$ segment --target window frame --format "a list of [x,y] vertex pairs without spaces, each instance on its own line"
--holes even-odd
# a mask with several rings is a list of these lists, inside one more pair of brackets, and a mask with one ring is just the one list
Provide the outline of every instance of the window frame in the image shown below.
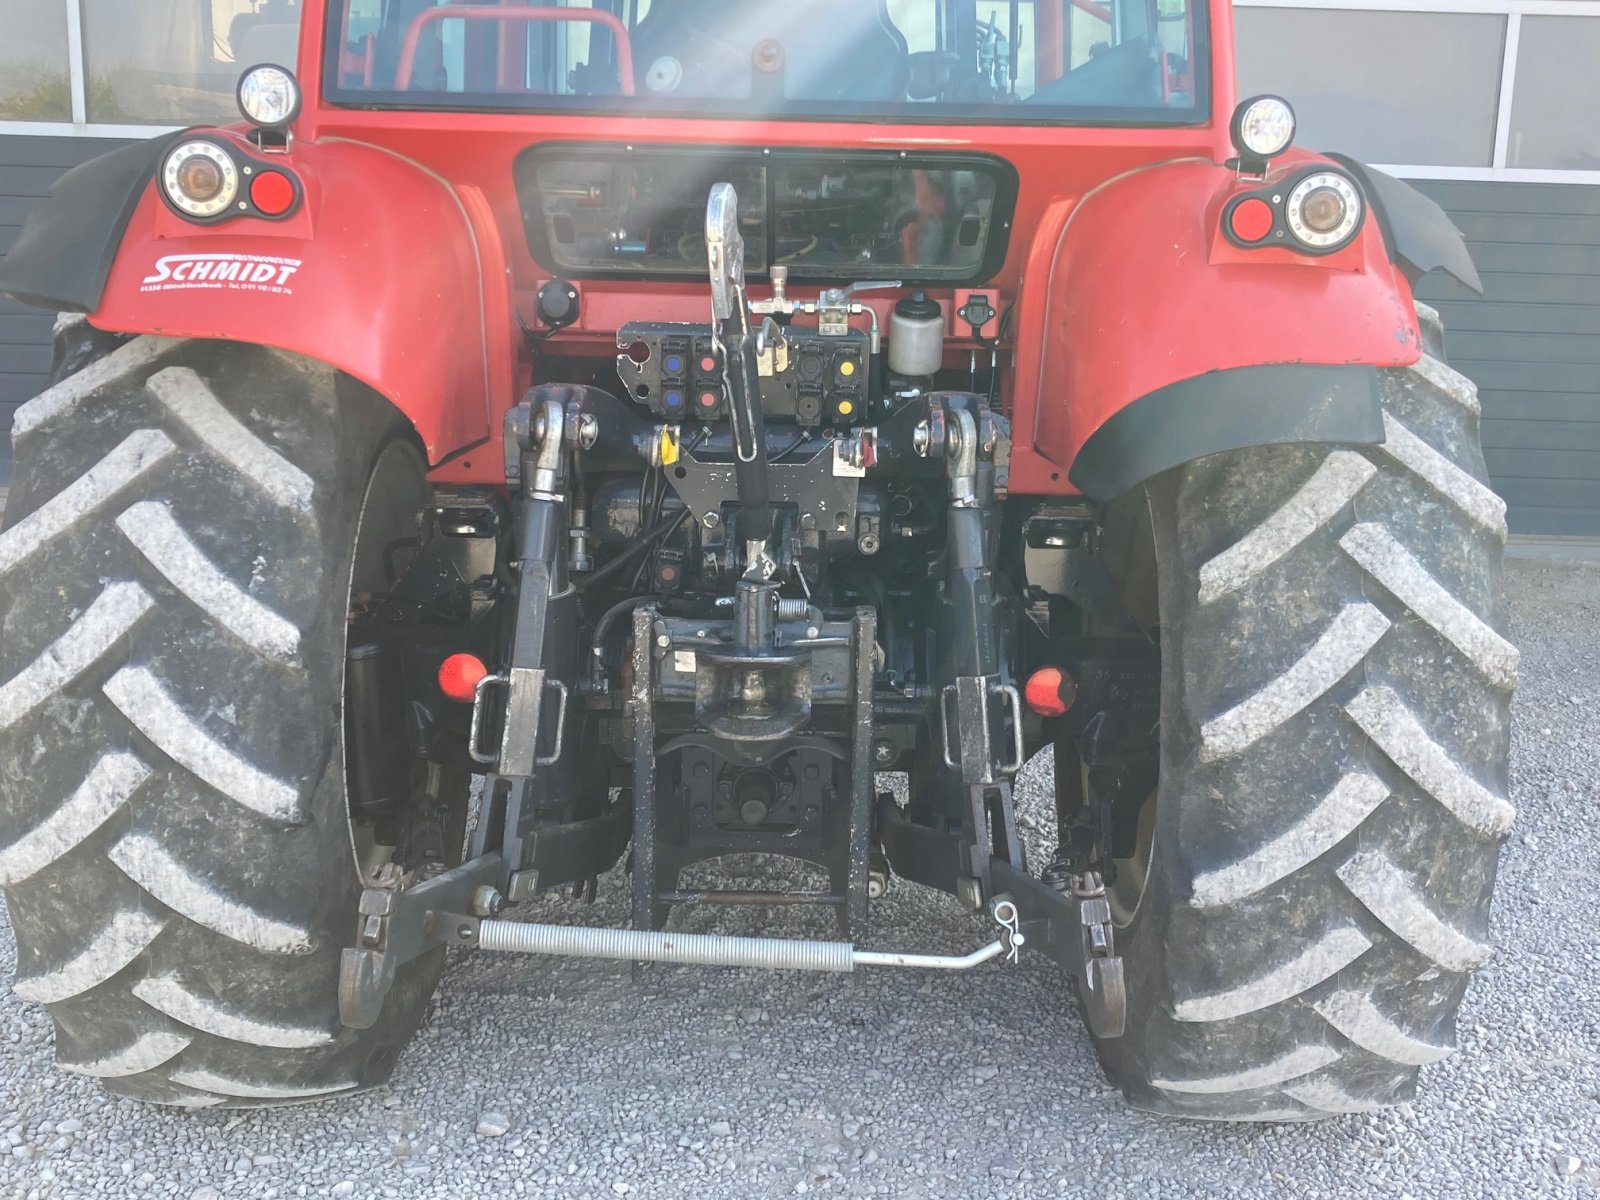
[[1600,170],[1514,167],[1507,165],[1522,17],[1527,16],[1560,16],[1600,18],[1600,0],[1233,0],[1235,8],[1255,8],[1489,15],[1505,16],[1506,26],[1497,94],[1490,166],[1451,166],[1397,163],[1375,163],[1370,165],[1399,177],[1422,180],[1588,184],[1600,186]]
[[[164,136],[190,126],[146,123],[92,122],[88,120],[88,82],[86,69],[85,36],[81,0],[58,0],[66,14],[69,88],[71,100],[71,121],[22,121],[0,120],[0,136],[41,136],[136,140]],[[203,5],[204,20],[209,29],[213,20],[208,0],[199,0]]]
[[[930,110],[928,105],[908,103],[889,110],[862,113],[854,102],[817,102],[809,110],[763,114],[759,120],[780,123],[832,123],[918,125],[958,128],[976,127],[1057,126],[1077,128],[1198,128],[1210,124],[1214,105],[1208,0],[1187,0],[1194,13],[1194,39],[1201,52],[1192,55],[1195,104],[1187,108],[1133,108],[1085,105],[1075,109],[1055,108],[1029,115],[1009,110],[993,115]],[[583,105],[584,96],[561,96],[543,104],[514,103],[499,94],[415,93],[341,88],[338,76],[343,37],[337,26],[336,0],[329,0],[323,37],[322,101],[331,107],[356,111],[443,113],[463,112],[571,117],[629,121],[687,117],[748,124],[753,118],[747,110],[709,108],[703,99],[688,97],[679,102],[666,102],[660,97],[639,96],[639,106],[619,106],[611,112]]]
[[[84,112],[80,102],[83,98],[81,91],[76,85],[76,77],[71,66],[71,58],[75,52],[81,53],[82,41],[77,35],[74,19],[78,14],[77,4],[70,4],[64,14],[57,14],[62,17],[65,43],[68,59],[65,72],[67,79],[70,120],[77,121],[83,118]],[[28,124],[58,124],[61,122],[41,121],[26,122],[13,118],[0,118],[0,133],[6,132],[8,126]],[[53,70],[52,77],[59,80],[61,76]],[[52,64],[53,68],[59,68],[62,64]]]

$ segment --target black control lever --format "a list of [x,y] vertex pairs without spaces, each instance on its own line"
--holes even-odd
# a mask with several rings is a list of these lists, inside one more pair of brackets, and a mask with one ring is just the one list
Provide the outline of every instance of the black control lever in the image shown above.
[[712,301],[713,337],[723,364],[723,376],[729,399],[735,455],[735,477],[747,554],[746,577],[766,579],[771,577],[775,565],[767,547],[772,527],[764,415],[761,404],[756,331],[751,329],[744,270],[744,243],[738,228],[737,195],[731,183],[716,183],[710,190],[706,216],[706,239]]

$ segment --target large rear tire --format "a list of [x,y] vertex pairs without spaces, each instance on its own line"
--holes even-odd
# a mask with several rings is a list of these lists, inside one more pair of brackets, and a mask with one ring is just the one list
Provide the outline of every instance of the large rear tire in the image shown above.
[[1222,1120],[1302,1119],[1373,1109],[1411,1097],[1419,1067],[1451,1052],[1456,1012],[1472,970],[1488,956],[1489,909],[1499,846],[1513,819],[1507,796],[1509,709],[1518,656],[1507,641],[1500,581],[1505,507],[1486,485],[1475,388],[1431,354],[1414,368],[1381,373],[1387,442],[1371,448],[1273,446],[1217,455],[1169,472],[1146,489],[1158,573],[1164,674],[1160,787],[1146,807],[1140,853],[1121,863],[1112,896],[1130,1003],[1127,1034],[1098,1043],[1105,1070],[1138,1108]]
[[109,1090],[149,1101],[190,1106],[280,1104],[381,1083],[421,1021],[442,965],[437,954],[402,972],[377,1024],[363,1031],[341,1026],[336,1005],[340,950],[354,941],[360,885],[347,809],[341,723],[346,621],[355,548],[409,535],[425,496],[424,463],[407,426],[381,398],[318,364],[264,348],[217,342],[109,338],[80,323],[58,331],[62,379],[17,414],[17,469],[0,550],[0,869],[18,942],[17,993],[49,1007],[61,1067],[102,1078]]

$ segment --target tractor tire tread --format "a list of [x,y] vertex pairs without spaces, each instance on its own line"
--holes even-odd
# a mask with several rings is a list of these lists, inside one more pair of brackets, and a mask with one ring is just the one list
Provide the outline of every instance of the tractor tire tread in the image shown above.
[[340,949],[354,937],[357,879],[345,806],[339,712],[350,549],[369,464],[397,428],[392,409],[327,368],[262,346],[108,335],[79,320],[58,323],[55,380],[17,414],[17,469],[0,546],[0,753],[11,766],[0,779],[0,870],[18,943],[17,994],[47,1006],[55,1022],[57,1061],[120,1094],[186,1108],[287,1103],[381,1083],[423,1017],[440,962],[403,974],[372,1030],[342,1028],[336,999]]
[[1128,1035],[1099,1042],[1103,1064],[1136,1106],[1174,1115],[1229,1120],[1309,1119],[1371,1110],[1412,1096],[1418,1069],[1450,1053],[1455,1016],[1471,972],[1490,956],[1489,907],[1499,847],[1515,816],[1506,796],[1510,698],[1518,673],[1499,582],[1505,507],[1486,484],[1475,387],[1429,354],[1414,367],[1380,372],[1387,443],[1363,448],[1264,447],[1201,459],[1152,482],[1149,493],[1162,578],[1164,652],[1176,662],[1164,682],[1163,776],[1149,885],[1123,941],[1131,1003]]

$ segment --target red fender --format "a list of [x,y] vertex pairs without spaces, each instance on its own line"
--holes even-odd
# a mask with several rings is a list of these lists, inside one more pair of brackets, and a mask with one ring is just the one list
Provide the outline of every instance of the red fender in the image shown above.
[[[204,227],[173,214],[151,186],[140,202],[121,242],[100,304],[89,317],[95,326],[117,332],[233,340],[276,347],[330,364],[375,388],[412,420],[433,463],[488,438],[497,396],[510,403],[514,354],[503,245],[486,200],[475,188],[454,189],[439,177],[391,152],[351,141],[298,142],[291,153],[273,160],[301,180],[306,198],[298,210],[281,222],[245,217]],[[205,255],[246,255],[243,282],[200,279]],[[265,157],[233,133],[221,133],[253,160]]]
[[[1015,444],[1010,487],[1020,493],[1071,493],[1067,474],[1087,440],[1113,415],[1162,388],[1213,372],[1269,364],[1330,364],[1409,365],[1419,359],[1421,344],[1408,281],[1390,259],[1378,221],[1370,211],[1355,243],[1331,255],[1316,258],[1277,248],[1242,249],[1221,235],[1221,210],[1230,196],[1262,186],[1210,161],[1186,160],[1140,169],[1109,181],[1080,198],[1059,201],[1045,212],[1024,267],[1013,421]],[[1295,152],[1274,165],[1270,184],[1323,160]]]

